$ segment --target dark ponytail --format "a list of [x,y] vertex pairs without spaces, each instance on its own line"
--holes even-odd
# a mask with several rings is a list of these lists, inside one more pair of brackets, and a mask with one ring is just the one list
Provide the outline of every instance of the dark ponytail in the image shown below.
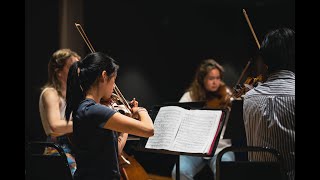
[[97,82],[98,77],[100,77],[103,71],[107,71],[106,72],[109,78],[110,78],[116,74],[119,67],[113,59],[105,54],[100,52],[93,53],[89,53],[86,57],[75,63],[70,67],[68,75],[67,84],[66,100],[67,104],[65,115],[67,120],[69,120],[70,116],[73,111],[76,111],[80,103],[85,97],[86,92]]
[[66,105],[67,103],[65,114],[67,121],[69,121],[72,111],[76,110],[80,102],[84,99],[84,94],[81,85],[78,72],[78,68],[79,70],[81,66],[81,61],[76,61],[78,62],[73,63],[69,70],[68,75],[67,83],[66,100]]

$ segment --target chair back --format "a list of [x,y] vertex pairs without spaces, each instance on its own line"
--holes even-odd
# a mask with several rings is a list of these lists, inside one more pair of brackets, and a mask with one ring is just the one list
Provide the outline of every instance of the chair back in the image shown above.
[[[58,180],[56,179],[63,180],[72,180],[73,178],[69,166],[66,155],[63,149],[59,145],[49,142],[29,142],[26,146],[26,170],[25,174],[27,180]],[[51,147],[58,151],[58,155],[45,155],[44,152],[45,147]]]
[[[287,180],[284,170],[283,166],[282,157],[278,151],[274,149],[270,148],[249,146],[245,147],[232,147],[232,146],[224,149],[220,152],[217,157],[216,168],[216,180],[231,180],[238,179],[255,180],[259,179],[260,180]],[[272,157],[272,161],[249,161],[248,159],[244,160],[228,161],[221,161],[222,156],[228,151],[237,152],[249,152],[253,151],[267,154]]]

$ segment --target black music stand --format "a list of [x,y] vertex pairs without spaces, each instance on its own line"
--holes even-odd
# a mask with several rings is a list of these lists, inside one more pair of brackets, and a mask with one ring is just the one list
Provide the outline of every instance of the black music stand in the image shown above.
[[[227,127],[223,138],[226,139],[231,139],[233,148],[234,147],[243,147],[247,146],[246,136],[244,124],[243,115],[243,101],[242,99],[240,100],[233,100],[232,103],[232,107],[230,112],[229,115]],[[242,152],[235,152],[235,156],[237,160],[246,160],[247,158],[247,154]]]
[[137,147],[137,150],[149,152],[159,153],[166,154],[177,155],[176,166],[176,179],[179,180],[180,178],[180,155],[198,156],[201,157],[212,157],[215,153],[217,146],[221,136],[223,136],[223,128],[229,116],[229,110],[227,109],[222,109],[204,108],[206,102],[202,101],[200,102],[191,102],[179,103],[175,102],[171,103],[166,103],[162,105],[157,105],[152,108],[149,112],[150,116],[152,119],[154,121],[158,113],[160,108],[166,106],[178,106],[186,109],[209,110],[222,110],[223,116],[222,116],[220,124],[217,131],[217,137],[212,149],[211,150],[210,155],[199,153],[192,153],[182,152],[172,151],[161,149],[151,149],[145,148],[145,146],[148,140],[148,138],[140,138],[140,140]]

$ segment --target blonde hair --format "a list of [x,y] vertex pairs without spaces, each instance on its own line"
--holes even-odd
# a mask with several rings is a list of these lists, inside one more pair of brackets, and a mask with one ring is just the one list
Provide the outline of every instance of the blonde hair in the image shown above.
[[61,95],[62,97],[61,87],[61,83],[58,78],[57,73],[63,69],[63,68],[66,64],[67,60],[71,57],[75,57],[79,59],[81,58],[77,53],[69,49],[59,49],[53,53],[51,58],[48,64],[48,78],[47,83],[42,87],[42,91],[44,88],[51,87],[52,87],[56,89],[60,97]]

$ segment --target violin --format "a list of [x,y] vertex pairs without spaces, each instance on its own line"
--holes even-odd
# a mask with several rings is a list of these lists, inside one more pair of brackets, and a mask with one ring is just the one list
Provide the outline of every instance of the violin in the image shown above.
[[206,107],[213,108],[219,108],[223,109],[231,106],[231,101],[232,93],[230,89],[224,84],[222,85],[221,85],[217,91],[214,96],[210,97],[209,100],[206,101]]
[[251,76],[247,77],[247,78],[243,84],[244,85],[239,85],[239,84],[234,88],[233,97],[235,98],[239,98],[247,92],[255,87],[260,83],[258,82],[263,82],[264,79],[262,74],[261,74],[256,77],[249,77]]
[[[128,107],[124,105],[121,101],[119,97],[114,93],[113,92],[110,98],[106,100],[103,97],[100,101],[100,105],[101,104],[105,105],[113,109],[122,114],[127,116],[132,117],[132,114],[131,109],[127,108]],[[130,107],[132,106],[129,103]]]

